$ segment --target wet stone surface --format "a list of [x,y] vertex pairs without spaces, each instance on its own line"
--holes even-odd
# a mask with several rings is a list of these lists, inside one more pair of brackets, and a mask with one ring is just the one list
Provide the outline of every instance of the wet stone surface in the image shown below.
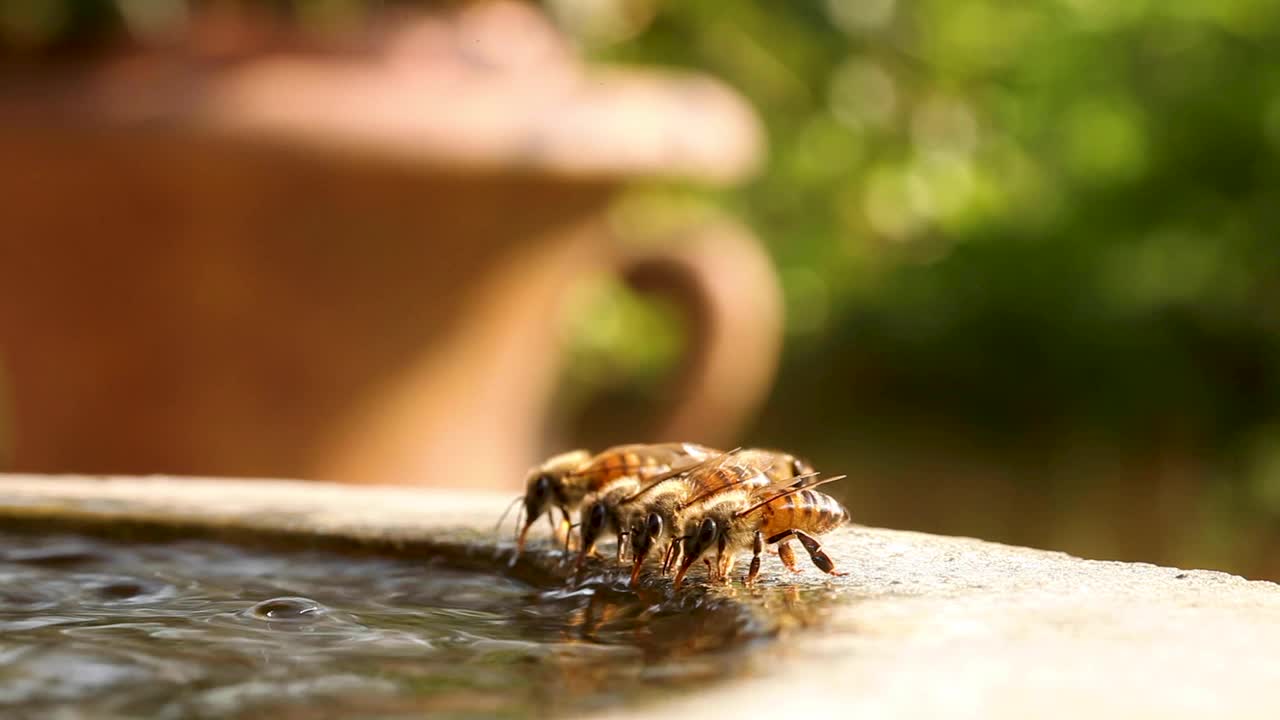
[[450,569],[437,563],[322,552],[264,552],[204,541],[123,543],[82,536],[0,533],[0,716],[22,713],[61,717],[252,718],[273,714],[285,717],[420,717],[425,713],[445,713],[452,717],[528,716],[609,707],[638,698],[657,680],[664,691],[701,684],[742,664],[746,647],[765,633],[747,614],[696,606],[672,606],[603,586],[541,588],[500,576]]
[[[509,533],[494,534],[493,523],[511,497],[424,489],[362,488],[284,481],[0,476],[0,512],[8,526],[44,533],[44,541],[11,540],[0,563],[0,718],[19,706],[73,709],[66,717],[371,717],[567,715],[620,718],[816,717],[1113,720],[1223,717],[1273,719],[1280,672],[1280,586],[1216,572],[1093,560],[972,539],[854,526],[821,538],[844,577],[819,574],[800,556],[801,574],[788,573],[771,553],[756,587],[703,585],[700,571],[687,591],[672,594],[669,580],[648,576],[634,594],[611,562],[592,563],[581,586],[564,582],[568,571],[542,535],[513,567]],[[210,537],[363,547],[363,554],[252,552],[214,543],[110,544],[48,533],[71,526],[95,528],[111,536]]]

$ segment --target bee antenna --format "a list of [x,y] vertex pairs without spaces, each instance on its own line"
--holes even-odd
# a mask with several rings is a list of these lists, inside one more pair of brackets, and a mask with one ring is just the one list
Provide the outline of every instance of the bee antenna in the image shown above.
[[[804,485],[810,479],[818,477],[821,473],[817,470],[812,472],[792,477],[793,482],[792,487],[796,487]],[[828,482],[845,477],[846,476],[839,476],[839,478],[834,477],[822,482]]]
[[793,484],[785,490],[761,501],[742,511],[735,513],[734,518],[744,517],[772,502],[808,489],[846,478],[846,475],[840,475],[813,481],[817,473],[804,476],[805,479]]
[[500,529],[506,518],[514,507],[523,499],[523,495],[517,495],[502,513],[494,528],[495,535]]
[[522,523],[521,518],[526,515],[526,508],[522,504],[517,511],[516,516],[516,521],[513,533],[513,541],[518,541],[518,537]]

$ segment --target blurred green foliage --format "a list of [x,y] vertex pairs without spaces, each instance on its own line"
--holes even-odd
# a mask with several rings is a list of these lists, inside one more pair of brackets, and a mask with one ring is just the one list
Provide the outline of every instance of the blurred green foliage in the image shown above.
[[907,433],[918,423],[950,423],[997,445],[1084,436],[1104,444],[1138,447],[1175,442],[1217,455],[1243,479],[1274,464],[1274,451],[1251,457],[1280,415],[1280,66],[1280,4],[1266,0],[1183,0],[1175,4],[1089,0],[833,0],[800,4],[748,0],[684,0],[662,4],[642,35],[598,50],[608,60],[685,66],[718,75],[750,97],[766,121],[773,153],[762,178],[722,198],[767,240],[779,265],[789,305],[792,340],[776,403],[760,434],[800,436],[820,428],[833,439],[866,436],[879,424]]

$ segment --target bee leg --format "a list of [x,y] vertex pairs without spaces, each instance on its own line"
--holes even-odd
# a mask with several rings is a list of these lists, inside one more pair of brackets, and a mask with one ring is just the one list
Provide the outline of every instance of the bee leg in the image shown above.
[[790,543],[788,538],[780,542],[777,547],[778,556],[790,572],[799,572],[800,570],[797,564],[793,548]]
[[753,556],[749,568],[745,583],[749,585],[753,583],[759,573],[761,564],[761,555],[764,549],[764,539],[763,534],[759,531],[754,532],[753,547]]
[[809,554],[814,565],[824,572],[834,576],[841,576],[845,574],[837,571],[833,562],[823,550],[818,540],[800,530],[794,530],[794,535],[801,543]]
[[729,583],[731,580],[731,573],[736,564],[737,558],[736,554],[730,553],[724,556],[720,570],[720,579],[722,583]]
[[562,515],[561,521],[557,524],[552,520],[553,512],[548,512],[548,517],[552,524],[553,537],[562,542],[564,547],[564,552],[567,554],[570,550],[572,534],[571,530],[572,526],[568,511],[563,508],[560,508]]
[[665,575],[669,573],[671,568],[678,562],[679,543],[673,539],[668,546],[665,553],[661,569],[662,574]]
[[564,511],[561,526],[565,534],[565,551],[569,552],[575,549],[581,549],[580,532],[575,533],[575,526],[571,521],[568,511]]
[[791,538],[796,536],[798,531],[791,530],[787,530],[769,537],[765,540],[766,544],[777,544],[779,557],[787,568],[794,573],[800,571],[795,558],[794,551],[789,542]]
[[717,579],[721,582],[728,582],[730,572],[735,560],[734,555],[727,551],[727,538],[722,534],[718,541],[717,556]]
[[552,533],[553,538],[559,539],[559,535],[557,532],[557,525],[554,518],[555,515],[554,508],[547,510],[548,523]]
[[580,579],[587,566],[587,559],[598,557],[594,543],[592,546],[583,548],[578,553],[574,562],[574,571],[573,578]]

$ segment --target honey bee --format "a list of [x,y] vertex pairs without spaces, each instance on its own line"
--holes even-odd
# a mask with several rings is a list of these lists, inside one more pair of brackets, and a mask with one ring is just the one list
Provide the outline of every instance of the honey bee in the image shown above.
[[585,497],[580,514],[580,548],[576,566],[580,570],[586,558],[592,554],[597,543],[606,532],[618,535],[617,558],[621,563],[625,549],[626,528],[630,527],[632,518],[645,507],[643,502],[654,490],[674,481],[686,480],[711,464],[720,462],[739,450],[735,450],[702,461],[680,467],[648,479],[644,484],[634,477],[621,478],[597,492]]
[[683,545],[683,557],[674,580],[674,587],[679,588],[691,566],[714,548],[718,554],[714,568],[707,563],[713,579],[728,579],[738,552],[750,547],[754,553],[745,582],[752,583],[760,571],[760,557],[767,545],[777,545],[780,559],[792,572],[797,570],[794,553],[788,542],[793,538],[798,539],[817,568],[831,575],[841,575],[815,537],[848,522],[848,511],[835,499],[812,488],[845,476],[818,479],[815,475],[799,479],[788,488],[759,499],[740,491],[711,497],[686,519],[688,532],[680,538]]
[[641,480],[670,471],[674,466],[685,465],[717,455],[720,451],[691,443],[664,443],[660,444],[630,444],[611,447],[593,456],[584,450],[576,450],[553,457],[529,473],[523,498],[524,521],[517,534],[517,556],[523,551],[528,531],[536,520],[546,512],[554,532],[557,525],[549,509],[558,508],[563,516],[559,525],[560,530],[567,532],[570,512],[577,509],[587,494],[600,491],[620,478],[631,477]]
[[621,529],[619,541],[620,547],[629,539],[633,565],[630,581],[633,587],[637,586],[644,562],[654,548],[667,541],[666,549],[662,555],[662,572],[667,572],[677,558],[681,545],[673,539],[680,535],[678,525],[684,509],[731,490],[749,499],[754,494],[814,472],[807,462],[784,452],[762,449],[750,449],[727,454],[713,463],[707,464],[677,478],[675,482],[654,483],[629,499],[618,521]]
[[[580,512],[579,529],[579,553],[576,565],[579,572],[587,557],[593,554],[597,543],[605,533],[617,534],[621,526],[620,516],[629,499],[640,487],[639,481],[632,477],[622,478],[599,492],[589,496],[584,501]],[[617,561],[622,562],[624,547],[619,541],[617,548]]]

